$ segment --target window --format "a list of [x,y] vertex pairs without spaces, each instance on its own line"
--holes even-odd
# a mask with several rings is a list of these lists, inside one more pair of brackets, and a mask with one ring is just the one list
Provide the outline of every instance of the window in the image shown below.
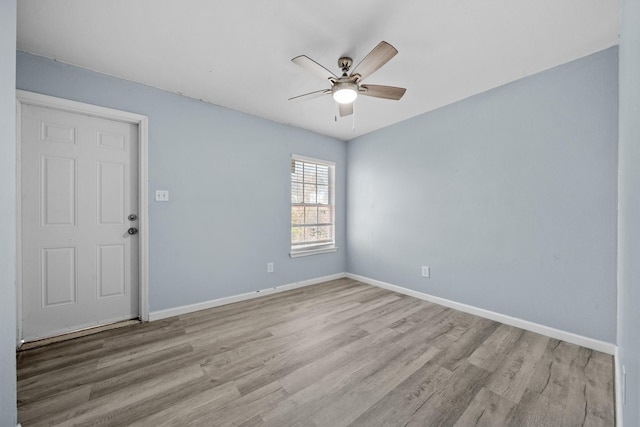
[[291,257],[327,252],[336,251],[334,238],[335,232],[334,181],[334,163],[294,156],[291,161]]

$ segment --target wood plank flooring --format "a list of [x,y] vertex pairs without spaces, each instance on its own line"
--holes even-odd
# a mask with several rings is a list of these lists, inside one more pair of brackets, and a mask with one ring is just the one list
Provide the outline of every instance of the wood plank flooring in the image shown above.
[[18,353],[18,413],[22,426],[80,425],[85,426],[378,426],[614,426],[613,357],[595,351],[347,279],[338,280],[159,321],[115,329]]

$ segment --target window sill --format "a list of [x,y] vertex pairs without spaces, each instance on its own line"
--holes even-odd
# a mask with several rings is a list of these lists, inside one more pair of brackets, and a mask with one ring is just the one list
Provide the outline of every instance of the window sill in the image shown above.
[[295,258],[313,255],[319,254],[336,252],[338,248],[334,246],[334,247],[303,250],[294,252],[290,252],[290,258]]

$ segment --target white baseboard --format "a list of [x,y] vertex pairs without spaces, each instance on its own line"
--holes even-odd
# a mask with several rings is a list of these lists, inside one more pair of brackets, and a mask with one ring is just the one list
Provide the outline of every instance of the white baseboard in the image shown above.
[[431,302],[485,318],[530,331],[602,352],[607,354],[614,355],[617,347],[615,344],[593,339],[521,319],[476,307],[427,294],[355,274],[347,273],[346,277],[368,284],[400,293]]
[[[399,286],[351,273],[338,273],[330,275],[259,290],[188,305],[150,312],[149,317],[150,321],[158,320],[255,298],[346,277],[365,283],[414,297],[502,323],[568,342],[615,356],[617,348],[615,344],[586,337],[510,316],[431,295]],[[618,389],[621,383],[616,369],[616,384]],[[615,400],[620,403],[620,398]]]
[[157,311],[153,311],[149,313],[149,321],[153,321],[181,315],[193,312],[229,304],[290,290],[346,277],[346,273],[339,273],[330,275],[292,283],[241,294],[220,298],[199,303],[181,306]]

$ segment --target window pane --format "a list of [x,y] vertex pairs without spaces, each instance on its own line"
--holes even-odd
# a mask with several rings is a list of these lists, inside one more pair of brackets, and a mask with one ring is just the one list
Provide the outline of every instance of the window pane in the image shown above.
[[304,182],[308,183],[312,183],[315,184],[316,182],[316,165],[314,164],[304,163]]
[[317,239],[317,227],[305,227],[305,241],[308,242],[315,242]]
[[304,224],[304,207],[300,206],[292,206],[291,219],[291,223],[294,224]]
[[302,227],[292,227],[291,230],[291,240],[292,244],[301,243],[305,242],[304,241],[304,228]]
[[316,201],[317,197],[316,192],[316,185],[310,184],[306,184],[305,182],[304,187],[304,203],[313,203],[313,204],[317,203]]
[[318,185],[317,188],[317,202],[315,203],[322,204],[329,204],[329,189],[328,185]]
[[291,202],[294,203],[302,203],[303,201],[303,184],[301,183],[292,182],[291,198]]
[[292,164],[291,177],[292,181],[302,182],[303,178],[303,166],[302,162],[298,161],[292,160]]
[[318,220],[318,208],[316,207],[306,207],[305,210],[305,224],[317,224]]
[[327,166],[321,165],[317,165],[317,183],[320,184],[328,185],[329,183],[329,167]]
[[319,207],[318,210],[318,223],[324,224],[333,222],[331,220],[332,217],[331,213],[331,209],[328,207]]
[[324,241],[331,240],[332,236],[332,226],[320,226],[322,227],[317,227],[316,233],[317,241]]

